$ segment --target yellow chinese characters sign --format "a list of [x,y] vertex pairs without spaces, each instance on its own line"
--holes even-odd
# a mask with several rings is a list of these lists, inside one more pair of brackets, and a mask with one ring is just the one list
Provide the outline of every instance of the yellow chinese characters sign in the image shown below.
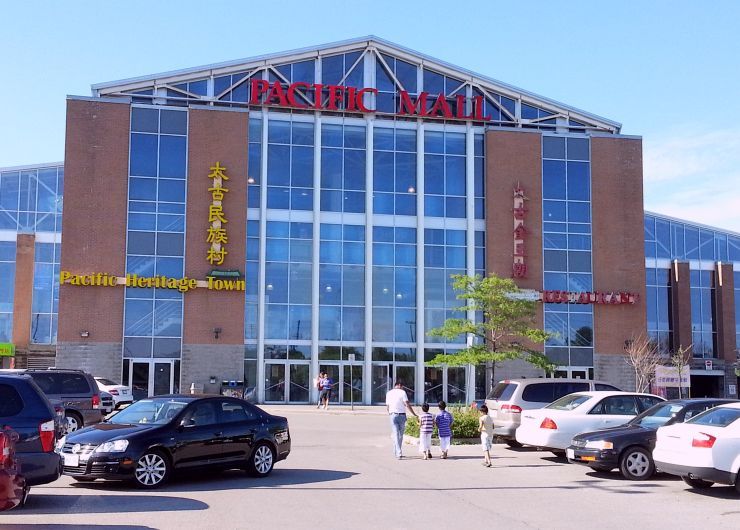
[[229,191],[224,185],[225,181],[230,180],[226,174],[226,168],[217,161],[215,165],[210,167],[210,172],[208,176],[211,180],[211,187],[207,188],[211,195],[212,201],[209,207],[209,220],[210,225],[207,231],[207,237],[206,242],[212,246],[208,249],[206,259],[212,265],[223,265],[227,253],[226,246],[228,239],[226,225],[228,221],[225,216],[223,206],[225,195]]

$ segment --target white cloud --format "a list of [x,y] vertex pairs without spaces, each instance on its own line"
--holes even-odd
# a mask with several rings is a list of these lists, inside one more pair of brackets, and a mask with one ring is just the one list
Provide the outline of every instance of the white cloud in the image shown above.
[[708,132],[696,131],[688,126],[680,132],[659,137],[644,137],[644,175],[645,209],[724,229],[740,232],[740,127]]

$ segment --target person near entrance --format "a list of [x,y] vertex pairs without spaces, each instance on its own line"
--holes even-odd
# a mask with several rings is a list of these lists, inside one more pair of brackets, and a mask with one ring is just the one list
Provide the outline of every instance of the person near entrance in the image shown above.
[[317,409],[321,407],[322,403],[321,382],[325,374],[323,374],[325,373],[320,371],[316,377],[315,379],[314,377],[313,383],[314,387],[318,390],[319,394],[318,402],[317,405]]
[[411,406],[407,395],[403,388],[402,382],[397,380],[393,389],[389,390],[386,395],[386,406],[390,419],[394,452],[396,459],[403,459],[402,451],[403,437],[405,429],[406,419],[406,409],[414,416],[419,417]]
[[328,373],[324,372],[319,382],[320,386],[319,406],[323,405],[324,410],[327,410],[331,396],[331,393],[333,385],[333,380],[329,377]]

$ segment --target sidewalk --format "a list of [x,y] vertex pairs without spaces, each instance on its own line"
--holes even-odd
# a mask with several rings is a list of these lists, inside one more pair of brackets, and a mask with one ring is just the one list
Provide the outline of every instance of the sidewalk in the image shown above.
[[330,405],[327,410],[319,409],[315,405],[295,404],[259,404],[258,406],[268,412],[273,414],[288,413],[292,414],[301,413],[343,415],[388,415],[384,405],[355,405],[353,411],[350,405]]

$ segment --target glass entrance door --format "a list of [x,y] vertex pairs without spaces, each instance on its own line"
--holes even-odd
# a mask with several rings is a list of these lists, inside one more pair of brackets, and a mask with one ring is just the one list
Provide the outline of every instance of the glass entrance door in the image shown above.
[[310,398],[310,390],[311,386],[309,374],[309,364],[304,362],[274,362],[265,364],[265,402],[292,403],[308,403]]
[[133,399],[138,400],[149,396],[179,393],[180,365],[180,360],[131,359],[124,359],[122,383],[132,388]]
[[268,362],[265,366],[265,402],[285,402],[286,398],[285,387],[285,364],[281,363],[272,364]]
[[288,401],[292,403],[308,403],[310,396],[309,364],[289,364],[289,379]]
[[[356,361],[351,367],[349,363],[328,364],[322,363],[319,367],[319,372],[326,372],[333,382],[330,403],[345,404],[349,404],[353,403],[357,404],[362,403],[363,375],[363,366]],[[385,398],[383,394],[383,401]]]
[[415,373],[416,367],[412,364],[373,363],[371,376],[372,384],[371,398],[374,403],[384,403],[386,394],[398,380],[402,383],[402,387],[406,392],[409,399],[410,403],[415,403]]

